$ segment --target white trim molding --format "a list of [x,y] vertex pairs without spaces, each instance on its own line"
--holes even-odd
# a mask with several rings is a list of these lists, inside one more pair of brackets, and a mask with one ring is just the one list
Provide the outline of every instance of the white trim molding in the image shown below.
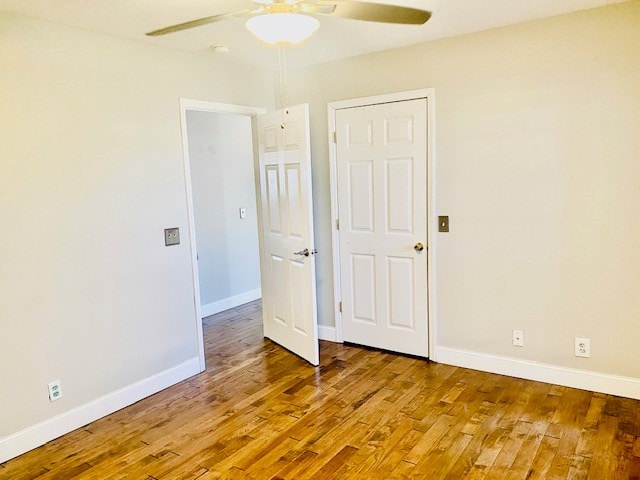
[[640,379],[571,368],[502,356],[438,346],[436,347],[438,360],[440,363],[482,371],[531,380],[635,399],[640,399]]
[[86,404],[73,409],[0,439],[0,464],[8,460],[29,451],[65,434],[130,405],[199,373],[200,373],[200,360],[197,356],[176,366],[96,399]]
[[218,301],[203,305],[201,308],[201,314],[202,318],[236,307],[261,298],[262,294],[261,288],[249,291],[233,296],[222,299]]
[[337,336],[336,328],[332,326],[318,325],[318,336],[319,340],[324,340],[334,342],[341,343],[343,342],[338,341]]
[[421,89],[331,102],[327,104],[330,178],[333,267],[334,303],[335,333],[337,343],[343,341],[342,324],[342,316],[339,305],[341,298],[339,232],[336,222],[338,218],[337,167],[337,152],[334,140],[334,133],[336,129],[336,111],[342,109],[419,99],[427,99],[427,253],[427,262],[428,266],[427,277],[428,331],[428,355],[431,360],[437,361],[437,351],[435,345],[437,322],[436,287],[436,253],[437,249],[436,240],[437,225],[436,190],[435,97],[435,88],[430,88]]

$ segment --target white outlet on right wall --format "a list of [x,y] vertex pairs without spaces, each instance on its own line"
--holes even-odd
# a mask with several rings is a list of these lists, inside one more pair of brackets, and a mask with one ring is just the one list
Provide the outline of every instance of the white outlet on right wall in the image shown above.
[[589,358],[590,356],[590,338],[585,338],[575,337],[575,356]]

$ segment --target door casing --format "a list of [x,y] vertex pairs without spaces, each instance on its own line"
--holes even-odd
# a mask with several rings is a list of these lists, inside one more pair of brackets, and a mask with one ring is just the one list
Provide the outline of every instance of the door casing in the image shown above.
[[[237,114],[254,117],[267,111],[263,108],[252,107],[214,102],[179,98],[183,153],[183,163],[187,203],[189,244],[192,268],[192,276],[194,297],[196,330],[198,339],[198,353],[201,373],[206,368],[204,346],[203,330],[201,314],[199,274],[198,269],[194,206],[188,141],[187,118],[187,111],[200,111],[214,113]],[[260,209],[258,209],[258,222],[259,234],[261,231],[261,224]],[[254,130],[254,158],[255,156],[255,128]],[[261,271],[263,270],[262,259],[263,255],[261,253]]]
[[331,205],[333,274],[334,296],[335,342],[343,342],[342,323],[342,314],[340,310],[341,293],[339,237],[340,232],[338,228],[338,193],[337,154],[336,143],[334,143],[336,127],[336,110],[351,108],[425,98],[427,102],[427,220],[428,249],[427,253],[428,269],[427,276],[428,332],[429,358],[433,361],[438,361],[435,357],[435,340],[437,336],[436,273],[436,247],[437,215],[435,194],[436,190],[435,178],[436,170],[435,147],[435,90],[431,88],[350,99],[327,103],[328,121],[328,135],[330,166],[330,183]]

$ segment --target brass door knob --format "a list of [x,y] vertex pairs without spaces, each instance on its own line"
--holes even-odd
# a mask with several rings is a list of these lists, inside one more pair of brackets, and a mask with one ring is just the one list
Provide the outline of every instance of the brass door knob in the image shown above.
[[419,242],[414,245],[414,249],[416,252],[420,252],[424,250],[425,247],[424,246],[421,242]]

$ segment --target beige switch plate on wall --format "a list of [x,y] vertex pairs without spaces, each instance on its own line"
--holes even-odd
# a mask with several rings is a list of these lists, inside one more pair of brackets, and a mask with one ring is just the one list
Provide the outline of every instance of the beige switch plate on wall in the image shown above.
[[165,240],[165,245],[168,246],[176,245],[180,244],[179,228],[175,227],[176,228],[169,228],[164,230]]

